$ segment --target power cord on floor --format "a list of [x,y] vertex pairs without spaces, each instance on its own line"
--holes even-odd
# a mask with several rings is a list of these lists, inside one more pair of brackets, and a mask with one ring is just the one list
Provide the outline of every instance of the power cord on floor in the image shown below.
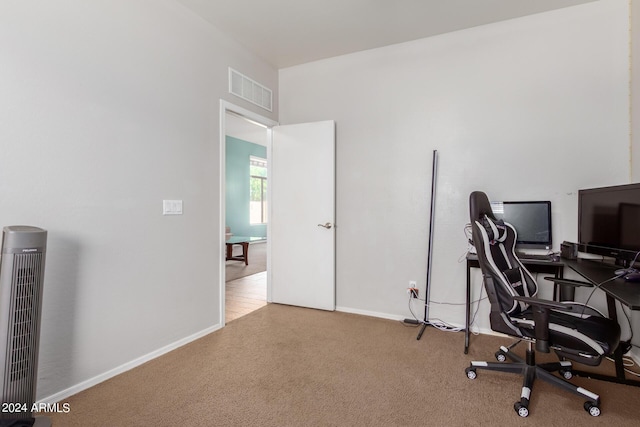
[[[624,371],[629,374],[638,377],[640,377],[640,373],[634,371],[629,369],[627,369],[636,365],[635,361],[630,357],[625,356],[621,359],[623,360]],[[615,363],[614,359],[610,357],[606,357],[607,360],[611,362]]]
[[[440,330],[450,332],[457,332],[464,331],[465,328],[451,325],[441,319],[436,318],[425,321],[426,320],[419,319],[413,310],[412,303],[414,301],[422,301],[427,307],[431,307],[432,304],[445,305],[466,305],[466,303],[448,303],[435,301],[431,300],[430,304],[426,304],[426,300],[421,298],[416,298],[409,295],[408,307],[411,314],[417,323],[415,324],[410,324],[411,328],[425,323]],[[481,298],[470,303],[473,304],[477,304],[470,326],[475,322],[475,318],[478,312],[479,306],[479,302],[487,298],[482,296],[482,290],[481,292]],[[479,332],[471,332],[475,335],[479,335]]]

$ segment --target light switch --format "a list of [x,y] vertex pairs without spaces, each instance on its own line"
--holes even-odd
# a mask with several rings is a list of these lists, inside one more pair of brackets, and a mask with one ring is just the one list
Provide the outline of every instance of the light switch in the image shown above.
[[163,215],[183,215],[183,200],[163,200]]

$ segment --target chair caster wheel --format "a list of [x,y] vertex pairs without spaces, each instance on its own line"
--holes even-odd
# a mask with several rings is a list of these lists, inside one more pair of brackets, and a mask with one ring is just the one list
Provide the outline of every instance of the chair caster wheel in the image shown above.
[[595,417],[599,416],[601,412],[598,406],[592,402],[588,401],[584,403],[584,408],[591,416]]
[[528,408],[520,402],[516,402],[514,405],[514,409],[519,416],[524,418],[528,416],[529,414]]
[[563,377],[564,379],[568,380],[572,379],[573,375],[571,371],[572,370],[560,370],[559,372]]
[[473,380],[477,378],[477,374],[475,369],[469,367],[465,369],[465,372],[468,378]]
[[495,358],[500,362],[505,362],[507,358],[505,353],[502,351],[497,351],[495,354]]

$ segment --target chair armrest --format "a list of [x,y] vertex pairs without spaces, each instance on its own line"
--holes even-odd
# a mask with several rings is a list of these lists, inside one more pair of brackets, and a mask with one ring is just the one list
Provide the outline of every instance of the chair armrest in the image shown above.
[[551,281],[555,283],[556,284],[565,285],[575,287],[591,287],[594,285],[588,282],[562,278],[548,277],[544,277],[545,280]]
[[520,301],[535,307],[554,309],[558,310],[567,311],[572,311],[573,309],[572,307],[558,302],[536,298],[527,297],[521,296],[514,296],[513,299],[517,301]]
[[534,319],[535,342],[536,350],[545,353],[549,353],[549,320],[550,310],[553,309],[565,311],[573,311],[573,307],[567,305],[552,301],[535,298],[516,296],[515,295],[514,300],[523,302],[531,306]]

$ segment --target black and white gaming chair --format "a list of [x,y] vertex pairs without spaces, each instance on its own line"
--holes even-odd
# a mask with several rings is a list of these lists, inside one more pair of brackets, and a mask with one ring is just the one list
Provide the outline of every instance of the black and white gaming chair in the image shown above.
[[470,218],[473,230],[472,234],[485,286],[491,306],[490,317],[491,329],[529,342],[525,360],[513,353],[510,348],[502,347],[495,355],[499,362],[504,362],[507,358],[515,363],[494,363],[473,361],[465,372],[470,379],[476,379],[478,369],[518,373],[524,376],[521,398],[513,407],[522,418],[528,416],[528,406],[534,379],[538,378],[586,398],[585,409],[593,416],[598,416],[600,399],[598,395],[568,382],[550,372],[558,371],[567,379],[571,378],[571,362],[564,360],[555,363],[535,364],[535,350],[546,353],[552,349],[560,357],[593,366],[599,365],[604,356],[612,354],[618,345],[620,337],[620,327],[616,322],[605,317],[595,309],[573,302],[555,302],[535,298],[538,291],[537,283],[515,254],[516,231],[511,225],[495,218],[486,194],[481,192],[473,192],[470,196]]

